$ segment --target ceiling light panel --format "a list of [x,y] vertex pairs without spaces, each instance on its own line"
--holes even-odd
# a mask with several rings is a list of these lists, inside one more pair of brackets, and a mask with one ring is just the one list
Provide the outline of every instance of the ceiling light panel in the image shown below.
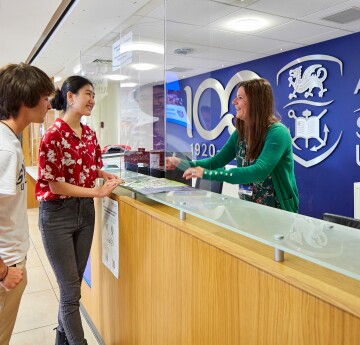
[[131,88],[137,86],[137,83],[133,82],[130,82],[126,83],[121,83],[120,86],[122,88]]
[[264,13],[259,12],[246,9],[240,9],[225,17],[221,18],[221,19],[210,24],[210,28],[216,29],[237,32],[236,28],[234,23],[238,21],[250,19],[255,19],[264,24],[261,28],[256,31],[257,32],[269,29],[286,23],[290,21],[288,18],[275,16],[270,14]]
[[238,31],[242,32],[246,32],[257,31],[267,26],[267,22],[265,20],[258,18],[254,17],[244,18],[246,17],[238,19],[237,19],[230,23],[228,24],[229,28]]
[[156,53],[160,54],[164,54],[164,48],[162,45],[152,44],[154,43],[136,42],[132,42],[128,43],[125,43],[120,45],[120,54],[132,51],[143,51]]
[[121,81],[125,80],[129,78],[128,76],[116,74],[111,74],[113,75],[105,75],[106,78],[112,80],[117,81]]
[[136,70],[141,71],[145,71],[154,69],[156,66],[152,64],[146,63],[136,63],[138,64],[133,64],[132,67]]

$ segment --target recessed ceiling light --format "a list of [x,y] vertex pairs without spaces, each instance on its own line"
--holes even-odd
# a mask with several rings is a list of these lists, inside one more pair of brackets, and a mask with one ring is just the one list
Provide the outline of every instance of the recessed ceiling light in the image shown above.
[[105,76],[106,78],[111,80],[120,81],[128,79],[128,76],[121,75],[117,74],[112,74],[114,75],[107,75]]
[[55,75],[54,80],[55,83],[60,81],[62,78],[61,76],[56,76]]
[[122,88],[128,88],[137,86],[137,83],[131,82],[127,82],[129,83],[121,83],[120,86]]
[[133,64],[132,67],[136,70],[142,71],[154,69],[155,67],[155,65],[147,63],[139,63],[137,64]]
[[154,44],[152,43],[133,42],[129,43],[125,43],[120,46],[120,53],[123,53],[131,51],[144,51],[156,53],[160,54],[164,54],[164,47],[160,45]]
[[259,29],[265,26],[266,24],[263,20],[256,18],[244,18],[242,19],[238,19],[234,21],[232,21],[229,25],[229,27],[238,31],[254,31]]

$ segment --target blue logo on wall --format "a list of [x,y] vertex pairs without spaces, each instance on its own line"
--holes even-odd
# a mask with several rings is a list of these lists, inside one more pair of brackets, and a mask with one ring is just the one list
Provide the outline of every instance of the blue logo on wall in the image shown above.
[[[234,124],[235,110],[231,103],[235,96],[237,82],[258,76],[268,79],[274,91],[276,110],[282,121],[289,129],[292,139],[295,164],[295,171],[300,197],[300,213],[319,218],[325,212],[335,213],[352,217],[354,209],[354,182],[360,182],[360,133],[359,100],[357,96],[360,90],[360,51],[352,49],[360,44],[360,32],[335,39],[268,57],[185,79],[179,80],[177,92],[187,119],[171,119],[171,112],[167,112],[167,150],[189,152],[193,153],[193,159],[201,159],[213,156],[220,150],[235,129]],[[209,114],[201,109],[211,109]]]
[[[280,70],[277,74],[277,84],[284,79],[292,90],[288,95],[289,102],[283,106],[289,118],[294,120],[294,130],[292,134],[295,161],[307,168],[318,164],[330,156],[338,146],[342,135],[342,131],[336,138],[335,142],[331,144],[335,130],[330,130],[326,123],[326,118],[330,116],[333,99],[328,100],[328,89],[324,86],[328,76],[328,70],[324,63],[334,63],[338,65],[340,75],[343,75],[343,65],[341,61],[333,56],[323,55],[311,55],[298,58],[289,63]],[[288,78],[282,78],[288,74]]]

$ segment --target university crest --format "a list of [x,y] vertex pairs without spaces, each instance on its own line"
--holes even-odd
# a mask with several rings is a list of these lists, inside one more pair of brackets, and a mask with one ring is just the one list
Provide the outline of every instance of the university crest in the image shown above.
[[333,153],[340,141],[343,132],[333,134],[326,122],[327,116],[336,116],[336,114],[331,114],[331,105],[334,100],[327,97],[329,87],[325,87],[330,71],[334,71],[334,63],[340,68],[341,76],[343,72],[343,66],[341,61],[333,56],[323,55],[309,55],[295,60],[282,67],[277,74],[277,86],[287,77],[287,87],[291,88],[288,94],[289,103],[282,106],[287,112],[287,116],[294,121],[293,129],[290,129],[293,144],[294,154],[294,160],[306,168],[319,164]]

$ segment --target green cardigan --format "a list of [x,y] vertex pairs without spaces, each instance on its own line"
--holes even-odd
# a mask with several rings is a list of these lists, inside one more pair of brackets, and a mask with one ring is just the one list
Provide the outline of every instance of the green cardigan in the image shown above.
[[222,169],[236,157],[239,151],[238,138],[238,131],[234,132],[219,153],[212,158],[189,162],[182,161],[179,169],[185,169],[189,163],[191,167],[199,166],[204,168],[203,179],[227,182],[233,184],[246,184],[264,181],[267,176],[271,175],[277,197],[280,203],[282,209],[292,212],[298,212],[299,198],[294,172],[294,164],[292,148],[292,140],[288,129],[282,123],[275,123],[269,129],[265,138],[264,146],[259,156],[252,165],[240,168],[237,160],[237,168],[227,170]]

